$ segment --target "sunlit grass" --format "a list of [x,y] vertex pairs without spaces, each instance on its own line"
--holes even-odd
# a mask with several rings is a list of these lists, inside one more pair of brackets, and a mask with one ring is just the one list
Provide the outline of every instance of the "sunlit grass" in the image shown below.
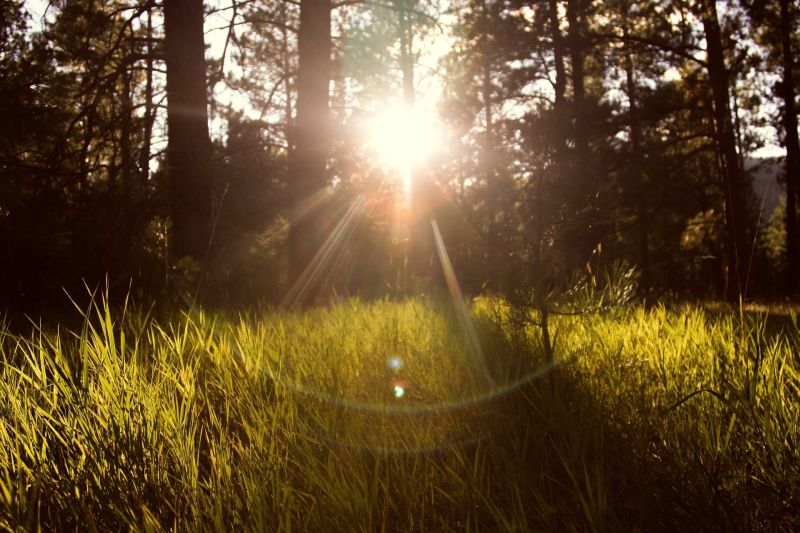
[[800,421],[799,328],[792,314],[777,334],[766,329],[764,317],[708,313],[700,309],[624,309],[613,313],[555,320],[557,368],[546,372],[537,331],[510,328],[502,303],[486,299],[472,303],[470,314],[492,381],[490,385],[473,363],[470,342],[448,304],[422,300],[351,302],[307,311],[240,317],[189,313],[159,323],[138,312],[113,312],[99,302],[78,332],[35,330],[22,336],[0,327],[0,525],[5,529],[116,529],[372,531],[449,530],[662,530],[796,528],[800,491]]

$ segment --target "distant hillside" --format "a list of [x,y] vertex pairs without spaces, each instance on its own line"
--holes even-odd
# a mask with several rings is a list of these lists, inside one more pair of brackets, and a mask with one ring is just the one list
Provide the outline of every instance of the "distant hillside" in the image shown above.
[[744,169],[753,177],[753,188],[760,202],[763,202],[764,208],[762,219],[767,221],[778,204],[780,197],[784,195],[784,187],[779,181],[783,173],[782,159],[778,158],[750,158],[745,160]]

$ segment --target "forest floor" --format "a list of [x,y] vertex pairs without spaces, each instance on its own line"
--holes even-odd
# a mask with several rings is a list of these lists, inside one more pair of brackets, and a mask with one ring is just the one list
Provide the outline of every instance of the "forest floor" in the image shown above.
[[800,328],[795,313],[682,306],[628,307],[605,313],[554,320],[555,362],[547,363],[536,325],[512,325],[504,302],[486,299],[472,301],[468,318],[429,298],[402,301],[347,301],[331,307],[289,313],[267,312],[239,317],[186,312],[158,322],[139,310],[112,311],[99,302],[76,330],[35,330],[22,336],[0,326],[0,529],[98,530],[433,531],[589,531],[800,530]]

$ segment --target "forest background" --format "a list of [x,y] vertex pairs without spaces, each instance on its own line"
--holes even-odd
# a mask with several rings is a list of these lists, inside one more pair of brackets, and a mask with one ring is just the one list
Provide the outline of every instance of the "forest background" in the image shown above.
[[797,197],[800,178],[797,132],[797,13],[792,1],[457,1],[254,1],[64,1],[3,2],[0,20],[0,300],[9,308],[31,313],[70,293],[108,283],[112,293],[174,298],[176,287],[225,306],[311,302],[334,295],[384,296],[424,291],[440,279],[433,221],[464,292],[510,293],[523,284],[553,289],[622,260],[638,269],[640,295],[646,298],[785,298],[798,288]]

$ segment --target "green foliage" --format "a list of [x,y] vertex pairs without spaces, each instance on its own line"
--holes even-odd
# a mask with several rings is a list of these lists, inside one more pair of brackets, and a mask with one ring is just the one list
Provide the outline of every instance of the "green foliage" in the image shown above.
[[0,52],[0,123],[0,240],[8,258],[0,267],[0,298],[18,308],[34,305],[61,291],[64,285],[74,288],[83,278],[94,284],[110,273],[116,286],[125,286],[149,266],[150,258],[139,249],[138,242],[158,203],[140,160],[149,164],[150,153],[140,154],[146,146],[139,90],[144,81],[141,62],[147,56],[141,27],[133,21],[142,11],[116,2],[81,2],[67,1],[48,4],[48,14],[36,33],[24,23],[31,17],[22,2],[5,3],[0,14],[0,36],[3,42]]
[[270,312],[234,317],[193,312],[159,322],[132,307],[113,312],[100,301],[87,310],[84,326],[75,331],[34,329],[26,336],[0,328],[0,523],[2,529],[291,530],[665,530],[796,529],[800,490],[800,367],[796,358],[800,337],[796,314],[718,313],[690,307],[675,310],[623,307],[613,314],[555,318],[559,339],[555,369],[545,374],[537,329],[508,328],[508,307],[501,301],[482,299],[472,305],[472,322],[495,384],[490,389],[469,364],[468,339],[449,307],[422,300],[365,303],[355,300],[296,314]]
[[783,272],[786,267],[786,229],[785,225],[786,211],[786,199],[785,195],[780,198],[778,205],[770,217],[768,222],[762,231],[761,245],[767,257],[771,267],[776,272]]

